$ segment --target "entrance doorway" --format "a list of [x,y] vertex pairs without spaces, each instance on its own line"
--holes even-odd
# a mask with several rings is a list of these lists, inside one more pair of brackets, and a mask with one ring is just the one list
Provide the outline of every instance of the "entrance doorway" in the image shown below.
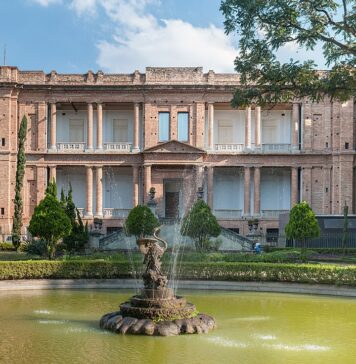
[[164,180],[164,187],[165,209],[165,217],[168,218],[176,219],[180,217],[182,208],[182,180]]

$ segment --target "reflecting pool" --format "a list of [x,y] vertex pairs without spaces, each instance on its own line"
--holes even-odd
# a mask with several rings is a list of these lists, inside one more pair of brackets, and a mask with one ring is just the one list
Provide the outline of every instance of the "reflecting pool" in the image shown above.
[[98,329],[98,321],[103,314],[117,309],[118,305],[132,295],[133,291],[85,290],[72,290],[34,291],[1,292],[0,301],[0,363],[126,363],[156,363],[181,364],[186,363],[241,363],[245,364],[292,363],[329,363],[354,364],[356,360],[356,299],[315,296],[262,293],[200,291],[186,291],[180,292],[196,305],[199,310],[215,317],[218,325],[217,329],[206,335],[187,335],[171,337],[120,336]]

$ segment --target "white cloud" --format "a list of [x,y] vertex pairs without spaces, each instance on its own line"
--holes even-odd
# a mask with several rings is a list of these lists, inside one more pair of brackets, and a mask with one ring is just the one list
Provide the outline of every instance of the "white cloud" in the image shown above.
[[135,68],[144,71],[145,66],[203,66],[205,70],[212,69],[219,72],[228,72],[233,71],[233,61],[238,51],[233,47],[232,40],[224,34],[223,30],[212,25],[204,28],[196,27],[189,23],[179,19],[169,19],[160,21],[151,14],[145,12],[147,4],[153,0],[101,0],[107,14],[116,26],[112,40],[108,41],[102,41],[98,42],[99,55],[97,61],[98,65],[109,72],[132,72]]
[[[158,4],[160,0],[64,0],[67,7],[75,10],[79,16],[85,13],[92,15],[96,14],[99,6],[103,9],[109,23],[113,28],[111,39],[98,41],[96,45],[99,52],[97,63],[100,68],[108,72],[133,72],[136,68],[144,72],[145,66],[203,66],[205,71],[212,69],[218,72],[233,72],[233,60],[237,56],[237,51],[232,42],[231,38],[226,36],[223,30],[213,25],[206,27],[197,27],[180,19],[158,19],[147,11],[147,5]],[[62,0],[34,0],[43,5]]]
[[32,0],[33,2],[45,7],[49,6],[50,5],[58,3],[62,3],[62,0]]
[[81,15],[86,12],[92,15],[94,15],[96,11],[97,4],[97,0],[74,0],[70,1],[70,8],[74,9],[78,15]]

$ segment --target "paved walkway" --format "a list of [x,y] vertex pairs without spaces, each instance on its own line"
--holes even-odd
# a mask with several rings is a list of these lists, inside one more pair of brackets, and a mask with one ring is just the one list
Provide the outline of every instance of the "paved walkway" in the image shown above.
[[[294,283],[268,282],[242,282],[220,281],[190,281],[184,280],[178,282],[179,289],[196,290],[212,290],[235,291],[279,292],[286,293],[309,294],[326,295],[352,297],[356,297],[356,287],[325,285],[318,285]],[[133,279],[88,279],[66,280],[49,280],[12,280],[0,281],[0,291],[32,290],[51,289],[133,289],[137,288],[137,281]]]

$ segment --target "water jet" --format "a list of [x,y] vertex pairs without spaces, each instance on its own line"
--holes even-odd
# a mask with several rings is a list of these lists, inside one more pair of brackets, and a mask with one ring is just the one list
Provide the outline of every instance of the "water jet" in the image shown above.
[[167,242],[158,237],[159,229],[155,229],[153,234],[154,238],[138,238],[137,244],[140,251],[144,256],[145,271],[142,276],[144,285],[139,294],[133,296],[126,302],[120,304],[120,310],[105,314],[100,321],[100,328],[120,334],[168,336],[183,334],[206,333],[216,327],[214,318],[202,313],[198,313],[194,304],[187,302],[185,298],[180,296],[176,296],[171,288],[167,287],[168,279],[161,270],[161,259],[168,246]]

